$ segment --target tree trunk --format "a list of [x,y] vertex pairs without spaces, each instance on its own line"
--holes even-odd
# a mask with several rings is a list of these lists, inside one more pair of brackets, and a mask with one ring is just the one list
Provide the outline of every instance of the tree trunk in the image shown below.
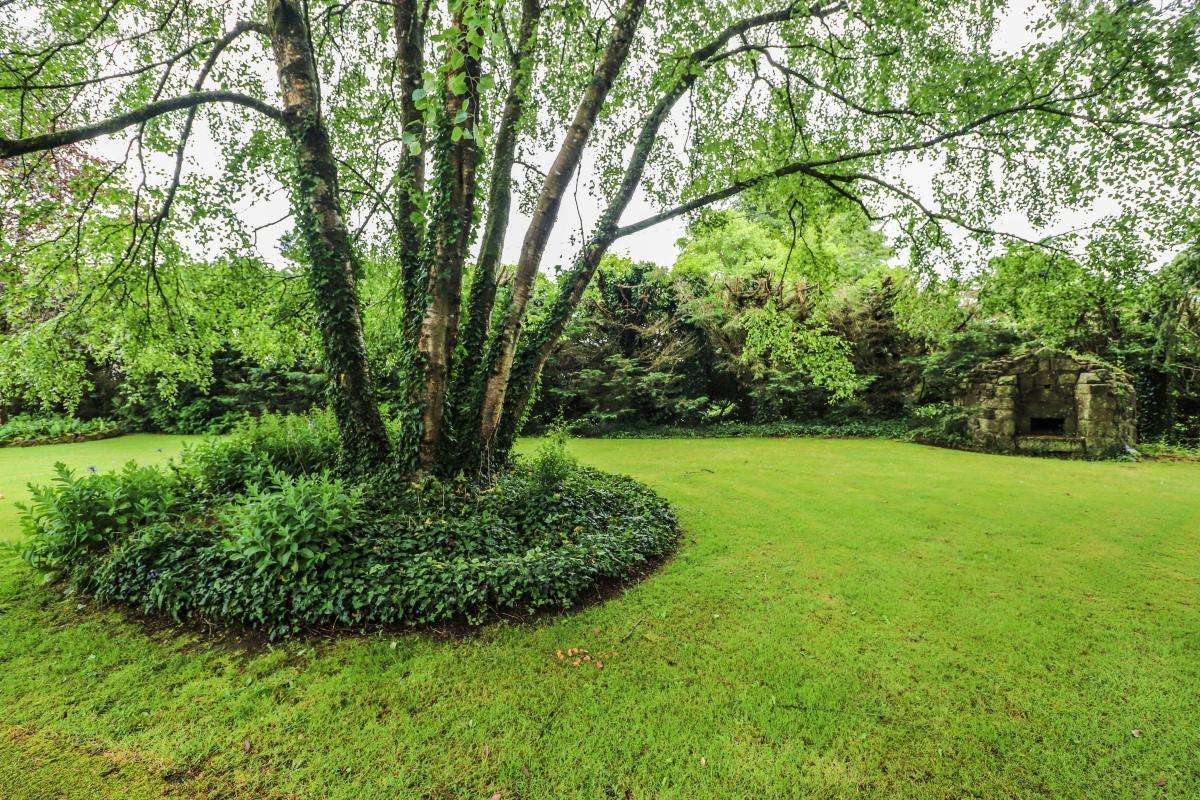
[[[442,471],[440,462],[448,440],[444,426],[448,390],[459,322],[463,269],[473,224],[478,153],[476,123],[480,112],[478,86],[481,74],[480,51],[472,48],[470,41],[484,39],[483,18],[474,4],[463,1],[452,23],[456,46],[461,54],[461,67],[447,74],[433,154],[434,183],[425,259],[429,266],[428,301],[420,341],[425,370],[420,463],[423,469]],[[462,78],[462,91],[455,90],[455,78]]]
[[455,361],[450,410],[452,417],[450,424],[459,437],[450,469],[477,470],[483,445],[478,436],[481,419],[481,395],[486,378],[484,354],[497,290],[497,275],[511,208],[511,184],[518,134],[533,69],[533,52],[541,10],[538,0],[523,0],[521,20],[516,48],[510,62],[511,78],[496,135],[485,226],[479,257],[471,282],[466,316],[461,327]]
[[489,447],[501,418],[517,345],[536,274],[566,191],[577,169],[588,139],[607,96],[628,55],[646,0],[625,0],[617,16],[614,29],[564,140],[547,176],[524,240],[504,321],[489,354],[489,374],[482,398],[481,435],[485,447]]
[[402,306],[399,362],[404,384],[401,388],[401,399],[394,411],[398,430],[395,451],[399,467],[408,472],[418,469],[423,417],[423,384],[424,363],[419,344],[424,317],[428,303],[428,270],[423,258],[424,222],[419,201],[425,189],[425,153],[426,138],[423,114],[412,97],[423,79],[425,30],[428,3],[417,0],[397,0],[394,9],[394,24],[397,47],[396,62],[400,88],[399,100],[404,150],[401,161],[396,216],[398,223],[396,257],[399,265]]
[[294,205],[297,221],[309,258],[308,274],[331,387],[331,398],[342,441],[344,462],[353,469],[370,469],[382,463],[388,454],[388,438],[374,395],[366,353],[356,282],[357,264],[339,200],[337,169],[327,131],[321,119],[320,94],[305,18],[295,0],[268,0],[269,29],[284,107],[284,123],[294,148],[297,172]]

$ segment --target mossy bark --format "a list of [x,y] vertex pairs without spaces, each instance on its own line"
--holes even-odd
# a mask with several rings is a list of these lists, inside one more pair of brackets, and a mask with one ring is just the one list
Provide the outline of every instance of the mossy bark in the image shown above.
[[395,0],[393,21],[396,47],[395,63],[400,89],[397,100],[400,110],[401,133],[404,149],[400,158],[395,218],[397,223],[396,260],[400,270],[400,290],[402,302],[399,362],[403,385],[398,388],[401,399],[393,409],[397,433],[393,443],[395,460],[401,470],[414,471],[419,468],[423,395],[420,378],[425,368],[419,344],[428,298],[428,266],[422,258],[425,232],[425,219],[421,199],[426,190],[425,155],[427,133],[423,113],[413,96],[423,82],[425,35],[430,4],[416,0]]
[[486,375],[485,351],[497,292],[497,275],[511,209],[511,184],[519,128],[523,117],[534,64],[532,53],[535,46],[541,7],[538,0],[523,0],[517,46],[510,59],[512,80],[508,88],[495,140],[492,173],[490,178],[484,235],[468,294],[467,311],[459,332],[447,426],[457,434],[457,446],[445,453],[447,469],[473,471],[480,469],[483,450],[479,432],[482,410],[482,396]]
[[535,277],[567,189],[578,168],[584,149],[607,96],[627,58],[645,5],[644,0],[625,0],[617,14],[612,34],[581,100],[565,138],[551,166],[523,242],[508,308],[488,355],[488,376],[482,395],[480,435],[485,448],[489,447],[500,423],[516,351]]
[[321,119],[320,92],[303,12],[293,0],[269,0],[267,4],[270,36],[282,93],[284,123],[294,149],[296,176],[294,207],[297,223],[309,258],[308,275],[331,386],[331,400],[341,435],[344,460],[351,469],[369,469],[379,465],[388,456],[388,439],[374,394],[366,352],[356,280],[357,265],[338,194],[338,174],[328,133]]

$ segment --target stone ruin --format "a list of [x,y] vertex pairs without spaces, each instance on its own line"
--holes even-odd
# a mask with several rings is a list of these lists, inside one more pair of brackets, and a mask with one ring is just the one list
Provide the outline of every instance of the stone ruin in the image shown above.
[[965,382],[958,403],[972,410],[967,422],[968,434],[974,446],[988,451],[1097,458],[1104,458],[1122,454],[1136,443],[1136,393],[1125,372],[1097,360],[1046,348],[997,359],[977,368]]

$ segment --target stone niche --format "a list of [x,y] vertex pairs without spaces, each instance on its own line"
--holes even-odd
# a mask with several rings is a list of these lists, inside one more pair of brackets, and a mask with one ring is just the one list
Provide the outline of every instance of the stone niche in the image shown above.
[[964,384],[957,402],[973,411],[967,422],[968,434],[976,447],[990,451],[1098,458],[1117,456],[1136,443],[1136,394],[1128,378],[1121,370],[1094,359],[1050,349],[1039,349],[995,360],[976,369]]

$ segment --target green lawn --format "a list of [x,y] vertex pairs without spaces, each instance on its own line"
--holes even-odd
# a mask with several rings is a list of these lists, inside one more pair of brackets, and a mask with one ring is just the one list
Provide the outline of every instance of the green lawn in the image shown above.
[[[15,556],[0,555],[0,795],[9,798],[576,798],[1194,798],[1200,796],[1200,463],[1081,463],[970,454],[894,442],[799,440],[573,441],[571,449],[586,461],[643,478],[675,503],[688,536],[678,556],[619,599],[543,624],[493,625],[468,638],[395,634],[322,641],[248,652],[89,611],[40,589]],[[83,445],[0,451],[0,491],[10,499],[57,457],[104,468],[132,455],[158,457],[174,440],[132,437]],[[571,647],[587,649],[604,668],[555,657]]]

